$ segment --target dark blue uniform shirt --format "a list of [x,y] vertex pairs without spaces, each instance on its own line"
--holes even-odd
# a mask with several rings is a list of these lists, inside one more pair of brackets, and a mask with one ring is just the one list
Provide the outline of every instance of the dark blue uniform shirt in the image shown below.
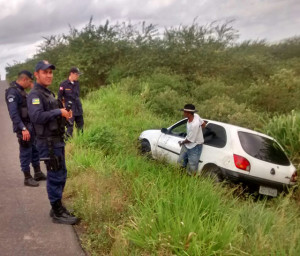
[[74,81],[73,83],[68,79],[67,79],[60,84],[60,86],[58,94],[58,99],[60,100],[64,99],[66,105],[68,101],[72,101],[72,108],[73,116],[78,116],[83,115],[82,105],[79,96],[80,98],[80,90],[79,83],[78,81]]
[[[38,91],[32,90],[29,94],[27,100],[28,110],[31,122],[33,123],[40,124],[46,124],[50,121],[61,115],[61,113],[60,109],[54,109],[49,111],[45,111],[45,109],[43,99],[39,94]],[[45,91],[50,94],[52,92],[48,90],[48,89],[37,83],[33,86]]]
[[[21,118],[20,110],[22,106],[23,101],[23,97],[17,89],[13,87],[9,87],[7,90],[6,96],[6,100],[9,113],[10,116],[13,123],[13,131],[15,132],[22,131],[23,127],[26,127]],[[18,84],[19,83],[14,82],[17,87],[24,92],[24,88]]]

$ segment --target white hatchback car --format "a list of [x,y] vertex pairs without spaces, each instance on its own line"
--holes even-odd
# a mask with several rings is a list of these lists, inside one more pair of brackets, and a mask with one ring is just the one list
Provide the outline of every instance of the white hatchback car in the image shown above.
[[[258,132],[244,128],[220,122],[209,120],[204,120],[207,124],[203,131],[205,141],[199,163],[198,173],[213,177],[217,181],[228,179],[235,182],[242,182],[253,186],[258,189],[259,193],[275,197],[281,191],[295,184],[297,180],[297,171],[284,152],[282,148],[274,138]],[[187,119],[184,119],[167,128],[163,128],[160,130],[147,130],[141,133],[139,139],[141,143],[141,149],[142,153],[151,152],[153,158],[164,158],[170,162],[177,162],[181,149],[178,142],[184,139],[186,135],[186,125]]]

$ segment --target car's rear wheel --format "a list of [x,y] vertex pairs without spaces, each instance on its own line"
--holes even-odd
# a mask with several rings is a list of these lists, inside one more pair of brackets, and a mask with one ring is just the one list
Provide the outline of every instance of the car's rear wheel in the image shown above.
[[202,175],[205,177],[212,179],[214,183],[219,183],[223,181],[224,179],[224,178],[221,171],[219,167],[215,165],[207,165],[209,166],[205,166],[202,171]]
[[151,153],[151,146],[148,140],[144,139],[142,141],[141,139],[140,149],[140,153],[143,155],[149,155],[150,157]]

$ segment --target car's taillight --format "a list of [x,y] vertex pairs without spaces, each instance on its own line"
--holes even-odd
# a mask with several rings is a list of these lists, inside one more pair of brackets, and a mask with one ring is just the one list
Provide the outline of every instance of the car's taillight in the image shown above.
[[292,182],[297,182],[298,174],[297,176],[297,171],[295,171],[291,177],[290,180]]
[[245,158],[241,156],[235,154],[233,155],[234,157],[234,162],[236,167],[238,168],[249,172],[250,170],[250,165],[249,161]]

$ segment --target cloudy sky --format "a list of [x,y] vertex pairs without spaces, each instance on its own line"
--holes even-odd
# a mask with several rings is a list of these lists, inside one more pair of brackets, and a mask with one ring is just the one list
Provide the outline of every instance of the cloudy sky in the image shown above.
[[265,39],[270,42],[275,42],[295,35],[300,36],[300,0],[81,0],[0,0],[0,72],[2,80],[5,75],[5,66],[26,60],[36,53],[37,47],[42,41],[44,37],[57,34],[68,33],[70,25],[79,29],[88,23],[89,19],[93,15],[93,21],[95,25],[103,24],[107,19],[113,24],[119,21],[130,21],[134,22],[144,21],[155,24],[162,28],[166,27],[191,24],[196,16],[198,24],[205,25],[216,20],[222,21],[234,19],[233,27],[239,31],[240,41],[249,40]]

